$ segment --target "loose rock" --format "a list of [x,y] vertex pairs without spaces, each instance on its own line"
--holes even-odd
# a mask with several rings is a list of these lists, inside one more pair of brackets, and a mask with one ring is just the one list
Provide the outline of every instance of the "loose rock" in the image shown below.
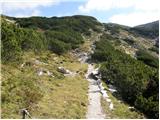
[[112,109],[113,111],[113,103],[110,103],[109,107],[111,111]]

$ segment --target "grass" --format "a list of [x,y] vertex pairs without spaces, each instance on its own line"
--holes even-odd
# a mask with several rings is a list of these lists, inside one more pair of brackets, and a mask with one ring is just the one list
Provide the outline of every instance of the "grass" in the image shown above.
[[31,69],[26,69],[26,71],[24,72],[15,67],[6,65],[2,65],[2,85],[1,89],[2,99],[1,103],[2,113],[2,118],[20,118],[20,111],[21,109],[26,107],[29,108],[34,104],[32,103],[37,103],[37,101],[41,98],[43,94],[41,92],[39,87],[37,83],[38,81],[37,77],[33,74],[35,70]]
[[81,45],[79,49],[84,52],[90,52],[91,48],[91,46],[93,43],[94,42],[97,40],[98,40],[100,39],[96,37],[100,35],[99,34],[95,32],[92,32],[91,36],[90,37],[84,36],[85,42]]
[[[109,108],[109,103],[104,100],[104,98],[101,98],[101,101],[102,107],[107,117],[109,117],[111,119],[140,119],[144,118],[144,115],[141,113],[137,111],[132,111],[128,109],[129,105],[126,103],[117,99],[115,96],[113,96],[111,92],[107,91],[107,95],[108,93],[108,95],[112,102],[114,106],[114,110],[111,111]],[[107,86],[104,82],[103,85],[104,86],[106,90],[109,88]]]
[[[86,108],[87,110],[88,98],[87,94],[88,90],[88,82],[84,79],[84,74],[87,70],[87,64],[81,64],[75,59],[69,53],[61,56],[58,56],[52,53],[48,52],[44,52],[40,54],[35,54],[32,52],[25,52],[23,56],[23,61],[15,65],[10,64],[2,65],[2,105],[1,103],[2,111],[2,118],[21,118],[20,110],[23,108],[28,108],[30,113],[33,118],[85,118]],[[74,72],[78,71],[83,74],[78,74],[75,76],[65,76],[57,71],[58,66],[62,66]],[[37,71],[42,68],[52,72],[54,77],[48,76],[46,75],[38,76]],[[28,63],[24,68],[19,68],[23,62]],[[35,65],[35,60],[39,60],[41,63]]]
[[[32,116],[35,116],[35,118],[71,118],[84,118],[85,116],[87,104],[87,85],[87,81],[80,77],[81,76],[77,76],[73,78],[67,77],[66,78],[62,80],[48,81],[46,83],[46,80],[43,88],[45,92],[45,96],[43,98],[38,104],[34,106],[32,112]],[[42,81],[43,83],[45,82],[43,81]]]
[[92,41],[90,41],[89,39],[87,40],[86,41],[80,48],[80,50],[85,51],[83,52],[88,52],[90,49],[90,47],[92,43]]

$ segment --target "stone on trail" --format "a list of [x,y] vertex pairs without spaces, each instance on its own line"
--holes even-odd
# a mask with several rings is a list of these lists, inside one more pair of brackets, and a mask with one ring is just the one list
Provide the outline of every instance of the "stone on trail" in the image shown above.
[[110,103],[111,101],[112,100],[107,98],[106,101]]
[[104,98],[108,98],[109,97],[106,92],[105,94],[104,92],[103,96]]
[[99,86],[99,87],[101,91],[105,89],[104,88],[102,85],[102,82]]
[[109,86],[108,90],[113,93],[116,92],[117,92],[116,87],[112,85],[109,85]]
[[113,103],[111,102],[109,106],[110,110],[113,110]]

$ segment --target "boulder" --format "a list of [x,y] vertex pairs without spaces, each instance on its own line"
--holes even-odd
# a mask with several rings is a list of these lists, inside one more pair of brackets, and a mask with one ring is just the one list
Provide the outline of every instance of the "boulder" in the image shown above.
[[64,68],[65,67],[58,67],[58,71],[64,74],[70,74],[72,72],[70,71],[69,70]]

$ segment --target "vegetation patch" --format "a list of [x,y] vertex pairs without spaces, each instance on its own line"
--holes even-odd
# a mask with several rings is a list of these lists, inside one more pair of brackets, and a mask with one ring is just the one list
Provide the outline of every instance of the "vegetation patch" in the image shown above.
[[158,58],[154,57],[147,52],[143,50],[139,50],[138,52],[137,50],[136,56],[137,54],[137,59],[142,61],[146,64],[152,67],[158,68],[159,64],[159,62]]
[[[87,69],[87,67],[85,64],[81,64],[75,59],[73,59],[71,55],[67,54],[64,56],[58,56],[54,54],[49,51],[47,51],[40,55],[33,52],[25,52],[22,58],[22,63],[26,63],[22,68],[22,64],[16,64],[13,66],[12,64],[2,65],[2,118],[21,118],[20,110],[23,108],[28,108],[30,113],[33,118],[85,118],[85,115],[87,107],[88,99],[87,95],[88,89],[88,83],[83,76]],[[61,73],[57,71],[58,66],[63,66],[74,72],[79,71],[75,76],[65,76]],[[41,69],[45,72],[41,75],[38,75],[39,71]],[[51,76],[47,75],[47,71],[53,75]]]
[[[134,59],[124,53],[120,52],[120,51],[115,49],[110,42],[104,39],[102,39],[102,40],[96,43],[96,48],[95,52],[92,56],[93,59],[98,62],[102,62],[100,70],[102,77],[104,81],[110,80],[110,83],[115,85],[120,93],[123,99],[129,103],[129,104],[133,105],[141,111],[143,112],[151,118],[158,118],[158,111],[159,113],[158,104],[158,85],[159,87],[158,80],[159,82],[158,75],[158,69],[150,67],[141,62]],[[153,88],[155,92],[150,93],[149,90]],[[145,107],[143,106],[145,103]],[[152,115],[150,114],[148,113],[152,113]]]
[[157,53],[158,55],[159,53],[159,48],[155,46],[152,47],[148,49],[150,50]]
[[[109,92],[111,91],[107,91],[107,93],[113,104],[114,108],[115,109],[111,110],[109,108],[109,104],[102,96],[101,101],[102,107],[107,117],[111,119],[140,119],[144,118],[144,115],[136,110],[137,109],[132,110],[128,108],[131,107],[121,99],[120,98],[118,95],[114,96],[116,95],[111,95],[113,94]],[[103,82],[103,85],[106,90],[108,89],[107,85]]]

